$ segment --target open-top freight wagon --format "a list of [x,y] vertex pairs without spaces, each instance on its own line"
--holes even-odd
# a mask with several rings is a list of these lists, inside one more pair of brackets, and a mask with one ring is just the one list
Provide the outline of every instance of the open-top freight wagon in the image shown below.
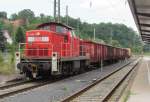
[[108,45],[86,40],[82,40],[76,36],[72,28],[68,26],[61,23],[51,22],[49,23],[45,23],[38,26],[36,30],[27,31],[26,34],[26,42],[24,43],[20,43],[19,46],[19,50],[16,54],[16,64],[21,73],[26,75],[26,77],[33,78],[41,77],[45,77],[53,75],[65,75],[79,73],[88,69],[90,65],[100,65],[101,62],[106,62],[119,60],[129,58],[130,56],[130,50],[128,49],[122,48],[118,48]]

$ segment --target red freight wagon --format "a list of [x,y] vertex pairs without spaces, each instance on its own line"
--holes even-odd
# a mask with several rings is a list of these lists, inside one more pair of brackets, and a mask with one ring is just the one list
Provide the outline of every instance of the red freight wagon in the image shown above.
[[88,54],[90,58],[90,62],[93,63],[95,63],[101,60],[103,60],[104,54],[104,46],[101,44],[86,40],[87,41],[83,41],[82,45],[83,44],[84,47],[85,45],[85,50],[86,54]]

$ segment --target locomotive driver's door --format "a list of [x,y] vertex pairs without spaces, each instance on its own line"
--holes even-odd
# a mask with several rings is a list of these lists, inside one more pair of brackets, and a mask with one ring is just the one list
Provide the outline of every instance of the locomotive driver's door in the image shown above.
[[68,43],[70,43],[70,48],[71,52],[70,50],[71,54],[71,57],[73,55],[74,51],[74,37],[72,35],[72,30],[69,29],[68,32],[67,36],[68,34]]

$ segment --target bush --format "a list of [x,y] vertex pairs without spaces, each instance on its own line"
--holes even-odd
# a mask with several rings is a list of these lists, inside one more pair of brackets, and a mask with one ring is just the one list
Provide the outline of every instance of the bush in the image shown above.
[[4,60],[2,53],[0,53],[0,67],[1,65],[0,70],[0,74],[11,74],[15,73],[15,66],[14,61],[12,61],[13,56],[9,53],[8,52],[7,59],[8,60]]
[[4,60],[2,52],[0,50],[0,63],[3,63]]

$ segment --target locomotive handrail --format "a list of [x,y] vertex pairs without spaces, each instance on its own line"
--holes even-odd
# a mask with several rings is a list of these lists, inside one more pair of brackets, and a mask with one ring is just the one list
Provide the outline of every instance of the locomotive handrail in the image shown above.
[[[72,43],[61,43],[61,56],[65,57],[68,56],[66,57],[71,56],[72,56],[72,49],[70,44]],[[67,45],[70,45],[68,50],[67,47],[68,49]],[[65,48],[63,46],[64,44]],[[64,53],[64,54],[63,55],[63,53]]]
[[[25,56],[28,57],[48,57],[48,55],[51,55],[53,51],[53,45],[50,43],[34,43],[32,44],[31,42],[31,47],[32,45],[36,45],[36,47],[34,48],[25,48],[30,46],[29,43],[19,43],[19,48],[20,58],[24,58]],[[38,48],[37,46],[41,45],[39,44],[44,44],[44,46],[50,46],[47,48]]]
[[[72,43],[61,43],[61,54],[60,55],[64,57],[73,57],[77,51],[76,50],[78,49],[74,50],[73,48],[71,44]],[[87,47],[85,45],[81,45],[78,47],[76,48],[80,48],[78,50],[82,47],[82,51],[81,49],[79,53],[81,54],[79,55],[81,56],[85,56],[86,55],[86,51],[85,47]],[[63,47],[63,45],[64,45],[64,46]]]

